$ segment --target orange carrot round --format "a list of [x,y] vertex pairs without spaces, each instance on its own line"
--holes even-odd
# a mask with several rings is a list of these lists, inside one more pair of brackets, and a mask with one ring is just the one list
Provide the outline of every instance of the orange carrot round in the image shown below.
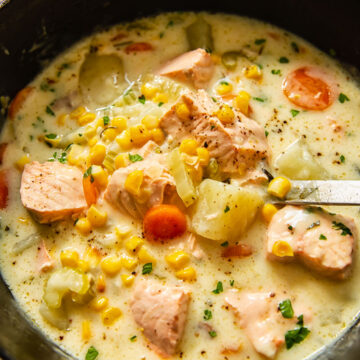
[[94,181],[91,180],[93,179],[91,175],[88,176],[83,178],[83,188],[86,201],[89,207],[90,206],[96,203],[99,195],[99,192],[96,186]]
[[155,206],[148,210],[144,218],[143,223],[144,233],[146,238],[150,240],[169,240],[181,235],[186,231],[186,218],[184,214],[174,205],[163,204]]
[[25,102],[30,93],[32,92],[34,88],[32,87],[25,87],[16,94],[10,105],[8,110],[8,114],[11,120],[13,120],[18,112],[21,108]]
[[331,78],[319,69],[308,67],[303,67],[292,72],[284,79],[283,86],[283,91],[287,98],[294,104],[302,108],[310,110],[324,110],[332,104],[336,98],[337,94],[337,87]]

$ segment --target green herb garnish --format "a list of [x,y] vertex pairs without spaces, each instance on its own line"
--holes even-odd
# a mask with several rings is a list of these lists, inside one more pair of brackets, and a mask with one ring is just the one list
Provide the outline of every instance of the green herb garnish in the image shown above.
[[226,212],[230,211],[230,207],[227,205],[224,210],[224,213],[228,213]]
[[297,116],[300,112],[300,111],[295,109],[291,109],[290,111],[293,117]]
[[51,134],[47,134],[44,136],[48,139],[56,139],[57,137],[57,135],[53,133],[49,133]]
[[265,132],[265,136],[268,137],[269,133],[266,129]]
[[264,38],[260,39],[257,39],[253,42],[257,45],[260,45],[265,43],[266,41],[266,39],[262,39]]
[[229,246],[229,242],[227,241],[224,242],[220,244],[222,247],[226,247]]
[[272,69],[271,72],[271,74],[276,75],[281,75],[281,70],[280,69],[274,70],[276,69]]
[[142,161],[143,160],[143,156],[142,158],[139,154],[135,154],[133,155],[129,153],[129,160],[132,162]]
[[298,47],[297,43],[293,42],[291,42],[291,46],[293,50],[297,53],[301,52],[300,51],[299,47]]
[[320,233],[319,240],[327,240],[327,237],[325,235],[321,234]]
[[289,63],[289,59],[286,57],[280,57],[279,60],[279,62],[285,64],[285,63]]
[[143,104],[145,104],[145,102],[146,100],[144,95],[140,95],[142,96],[138,97],[139,102]]
[[110,120],[109,116],[104,116],[103,118],[103,122],[104,126],[105,126],[109,125],[110,121]]
[[229,283],[230,281],[230,285],[232,288],[234,284],[234,280],[230,280]]
[[223,292],[223,285],[221,281],[218,281],[217,284],[216,289],[212,291],[215,294],[221,294],[219,293]]
[[346,156],[342,155],[340,157],[340,162],[343,163],[345,162],[345,157]]
[[340,92],[338,99],[340,103],[344,103],[346,101],[350,101],[350,100],[345,94],[341,93]]
[[130,337],[130,341],[133,342],[135,342],[137,338],[137,337],[135,334],[134,336]]
[[265,99],[258,97],[253,97],[254,100],[261,102],[265,102]]
[[52,110],[50,106],[46,106],[46,110],[45,110],[47,114],[52,115],[50,116],[55,116],[55,114],[53,110]]
[[221,83],[219,84],[224,85],[229,85],[229,83],[225,80],[223,80],[219,82]]
[[212,319],[212,313],[211,311],[206,309],[205,311],[204,309],[204,314],[203,319],[207,321],[211,319]]
[[217,335],[216,331],[213,330],[208,332],[211,337],[213,338],[217,336]]
[[285,338],[286,348],[288,349],[292,348],[295,344],[301,343],[308,335],[311,331],[305,327],[302,326],[298,328],[287,332],[286,331]]
[[350,229],[342,223],[340,222],[333,221],[332,224],[333,224],[332,227],[337,230],[341,230],[342,231],[341,234],[343,236],[349,235],[351,236],[353,235]]
[[144,265],[142,270],[142,274],[144,275],[146,274],[150,274],[152,271],[152,263],[147,263],[145,264]]
[[165,103],[163,102],[159,102],[158,105],[160,107]]
[[278,309],[280,310],[283,317],[286,318],[293,318],[294,314],[294,309],[293,311],[292,305],[290,299],[287,299],[279,303]]
[[87,352],[85,358],[85,360],[95,360],[97,357],[99,353],[98,352],[94,346],[90,346],[90,347]]

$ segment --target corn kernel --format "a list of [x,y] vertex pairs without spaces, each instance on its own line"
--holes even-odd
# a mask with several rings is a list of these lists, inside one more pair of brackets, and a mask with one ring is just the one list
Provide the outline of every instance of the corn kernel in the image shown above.
[[106,171],[100,166],[96,165],[92,165],[91,171],[91,175],[93,176],[95,183],[99,186],[103,188],[107,186],[108,182],[108,175]]
[[30,159],[30,155],[28,154],[26,154],[21,157],[15,162],[15,166],[16,166],[18,170],[22,171],[23,170],[25,165],[31,161]]
[[275,205],[268,203],[266,205],[265,203],[263,207],[262,208],[262,216],[265,221],[270,222],[272,218],[278,210],[278,209]]
[[209,152],[206,148],[200,147],[196,149],[197,154],[200,166],[206,166],[208,165],[210,160],[210,156]]
[[251,98],[251,96],[245,91],[240,91],[239,93],[233,101],[233,105],[234,107],[245,115],[248,116],[249,112],[249,102]]
[[123,150],[127,150],[131,149],[132,145],[132,141],[131,137],[130,132],[129,130],[124,130],[121,134],[116,137],[115,139],[118,144]]
[[261,79],[262,75],[262,72],[259,66],[255,65],[250,65],[252,66],[247,67],[243,70],[245,77],[249,78],[250,79],[254,79],[258,80]]
[[104,309],[108,306],[109,301],[107,297],[103,296],[100,296],[100,297],[93,299],[89,304],[91,309],[92,309],[98,312]]
[[135,276],[131,274],[130,275],[126,274],[122,274],[121,277],[121,279],[124,285],[128,287],[132,285],[135,279]]
[[196,272],[194,268],[192,267],[186,267],[176,272],[176,277],[182,280],[187,281],[191,281],[196,280]]
[[281,176],[275,178],[269,183],[268,188],[267,190],[269,194],[277,197],[281,199],[285,198],[285,197],[290,190],[291,189],[291,185],[290,181],[286,178]]
[[29,222],[29,218],[27,217],[18,217],[17,219],[20,223],[24,224],[28,224]]
[[123,267],[128,270],[130,271],[134,270],[138,263],[137,259],[127,256],[129,255],[123,254],[121,257],[121,262]]
[[113,255],[110,255],[106,257],[101,261],[101,268],[105,274],[109,276],[113,276],[117,274],[121,269],[122,264],[121,263],[121,258]]
[[87,217],[90,222],[92,226],[97,227],[101,227],[105,225],[107,221],[107,213],[104,211],[102,211],[95,206],[96,205],[91,205],[87,213]]
[[293,257],[294,255],[293,250],[291,246],[288,242],[284,241],[276,241],[273,245],[272,249],[272,253],[277,256],[279,257],[283,257],[288,256]]
[[165,138],[165,135],[163,131],[159,128],[155,128],[155,129],[150,130],[150,135],[152,140],[159,145],[160,145],[164,142]]
[[144,243],[144,240],[141,238],[137,236],[133,236],[125,242],[125,247],[128,251],[130,253],[136,253]]
[[86,127],[84,131],[84,135],[85,135],[87,139],[91,139],[94,138],[97,133],[97,128],[94,126],[90,126],[90,125]]
[[125,238],[130,234],[132,230],[130,226],[121,226],[119,225],[115,227],[115,233],[119,239],[123,240]]
[[104,325],[109,326],[111,325],[118,320],[122,313],[120,309],[115,307],[110,307],[106,309],[105,309],[102,314],[102,320]]
[[148,141],[150,140],[150,133],[148,129],[142,124],[140,125],[134,126],[129,128],[130,134],[131,139],[134,144],[139,146],[143,145]]
[[185,267],[190,261],[190,257],[186,252],[179,250],[181,251],[177,251],[171,254],[166,256],[165,259],[170,266],[177,270],[179,270]]
[[123,168],[121,167],[126,167],[128,164],[129,159],[127,154],[122,153],[122,154],[117,155],[114,160],[114,164],[116,169]]
[[106,288],[106,283],[104,275],[100,274],[97,279],[96,286],[97,291],[100,292],[104,292]]
[[153,102],[158,103],[167,103],[168,101],[168,96],[164,93],[159,93],[153,98]]
[[89,271],[90,269],[90,265],[88,261],[81,259],[78,262],[78,268],[85,273]]
[[77,118],[78,124],[81,126],[85,125],[95,120],[96,116],[96,114],[92,113],[87,113],[83,114]]
[[145,246],[142,246],[139,250],[137,254],[139,261],[145,263],[152,263],[154,266],[156,263],[156,259],[149,251]]
[[101,258],[101,254],[100,253],[96,248],[92,247],[88,247],[85,252],[83,256],[84,260],[86,260],[91,268],[95,268],[100,262]]
[[188,107],[185,103],[177,103],[175,107],[175,112],[178,117],[183,120],[188,120],[190,116],[190,111]]
[[79,117],[85,113],[86,113],[86,108],[82,106],[79,107],[71,112],[70,115],[70,117],[74,119],[78,119]]
[[124,187],[131,194],[136,196],[140,194],[140,189],[143,182],[143,172],[140,170],[135,170],[128,175],[125,181]]
[[150,99],[154,98],[155,95],[159,92],[159,88],[154,85],[150,83],[144,83],[141,87],[141,92],[145,97],[146,99]]
[[179,149],[179,151],[185,153],[189,155],[197,155],[197,149],[199,145],[197,141],[194,139],[184,139],[183,141],[182,139]]
[[121,116],[122,117],[116,117],[111,120],[110,124],[112,127],[116,127],[116,131],[119,133],[127,129],[127,120],[126,118]]
[[151,130],[159,127],[160,119],[157,117],[153,115],[147,115],[142,119],[141,123],[149,130]]
[[92,226],[89,220],[85,217],[78,219],[75,225],[75,227],[78,231],[81,234],[85,236],[89,234],[92,229]]
[[97,144],[91,148],[89,157],[91,164],[100,165],[101,165],[106,155],[106,149],[105,145],[101,144]]
[[79,254],[76,250],[72,249],[66,249],[60,252],[60,259],[62,266],[67,267],[75,268],[78,267],[79,258]]
[[85,340],[85,341],[90,339],[92,334],[91,333],[90,321],[88,320],[86,320],[82,322],[82,339]]
[[233,88],[232,84],[226,81],[222,81],[217,85],[216,90],[219,95],[224,95],[230,93],[233,89]]
[[86,153],[84,147],[81,146],[77,144],[72,144],[71,147],[67,157],[67,160],[70,165],[73,165],[80,166],[84,164],[86,160]]
[[56,121],[58,126],[64,126],[68,115],[66,114],[62,114],[58,116]]
[[234,118],[234,113],[230,106],[226,104],[222,105],[221,105],[219,109],[215,114],[219,119],[222,123],[227,124],[233,122]]
[[110,128],[106,128],[102,133],[102,138],[107,141],[112,141],[117,137],[118,133],[117,129],[109,127]]

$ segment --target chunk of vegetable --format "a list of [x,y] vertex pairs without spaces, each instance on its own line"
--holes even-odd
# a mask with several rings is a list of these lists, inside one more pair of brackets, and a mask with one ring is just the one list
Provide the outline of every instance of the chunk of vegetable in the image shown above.
[[68,316],[66,312],[63,308],[54,309],[50,309],[43,301],[40,306],[39,311],[43,318],[52,325],[61,330],[66,330],[69,326],[70,322]]
[[211,25],[204,20],[203,17],[199,16],[196,21],[186,28],[186,32],[188,41],[190,46],[190,50],[194,50],[198,48],[202,48],[206,50],[211,51],[214,49]]
[[20,110],[30,94],[34,89],[33,87],[25,87],[17,93],[15,97],[12,101],[10,105],[8,110],[8,114],[10,119],[13,120],[19,111]]
[[311,154],[308,149],[305,143],[300,139],[290,145],[285,151],[285,153],[278,156],[275,161],[275,167],[278,168],[279,173],[288,177],[295,180],[312,180],[329,179],[329,175],[326,171],[315,159]]
[[123,83],[124,77],[123,64],[121,59],[116,55],[103,55],[89,54],[81,65],[79,79],[79,87],[85,103],[91,105],[108,105],[121,94],[124,86]]
[[90,281],[88,276],[80,270],[65,267],[59,269],[51,274],[49,278],[45,287],[43,299],[48,307],[52,309],[57,309],[61,307],[62,301],[64,295],[70,292],[75,293],[79,295],[85,295],[90,289]]
[[199,191],[199,197],[193,208],[192,215],[192,225],[195,231],[200,235],[213,240],[227,240],[239,238],[245,231],[254,219],[258,210],[261,206],[263,201],[259,193],[253,190],[241,188],[233,185],[229,185],[218,181],[207,179],[200,184]]
[[83,178],[83,188],[86,201],[89,207],[90,206],[96,203],[99,195],[99,192],[95,183],[94,178],[90,175]]
[[168,157],[168,161],[169,171],[174,178],[176,185],[176,189],[179,196],[187,207],[191,205],[196,200],[197,196],[197,192],[193,182],[190,176],[182,159],[179,149],[175,149],[170,153]]
[[14,255],[17,255],[21,253],[25,250],[36,244],[40,241],[40,235],[36,233],[34,233],[19,241],[14,244],[12,251]]
[[148,210],[144,218],[143,224],[144,232],[146,238],[152,240],[167,240],[172,239],[183,234],[186,230],[186,218],[184,214],[174,205],[169,205],[163,204],[155,206]]

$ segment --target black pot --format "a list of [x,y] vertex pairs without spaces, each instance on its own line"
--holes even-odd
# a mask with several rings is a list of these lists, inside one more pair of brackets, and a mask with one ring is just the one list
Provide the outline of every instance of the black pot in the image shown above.
[[[0,58],[1,70],[0,83],[0,95],[14,96],[17,91],[25,86],[41,69],[43,65],[80,38],[96,30],[119,22],[132,20],[137,17],[166,11],[183,10],[202,10],[233,13],[261,19],[273,23],[305,38],[326,52],[334,49],[338,57],[352,71],[360,67],[360,23],[358,17],[360,13],[360,1],[302,0],[241,1],[223,0],[216,4],[203,1],[183,1],[172,4],[168,1],[148,1],[144,3],[129,3],[117,0],[0,0]],[[49,341],[34,327],[19,308],[0,276],[0,358],[15,360],[40,360],[73,359],[57,346]],[[332,343],[311,356],[308,360],[353,359],[360,359],[360,320],[358,315],[353,323]],[[0,111],[0,122],[4,122],[3,115]]]

